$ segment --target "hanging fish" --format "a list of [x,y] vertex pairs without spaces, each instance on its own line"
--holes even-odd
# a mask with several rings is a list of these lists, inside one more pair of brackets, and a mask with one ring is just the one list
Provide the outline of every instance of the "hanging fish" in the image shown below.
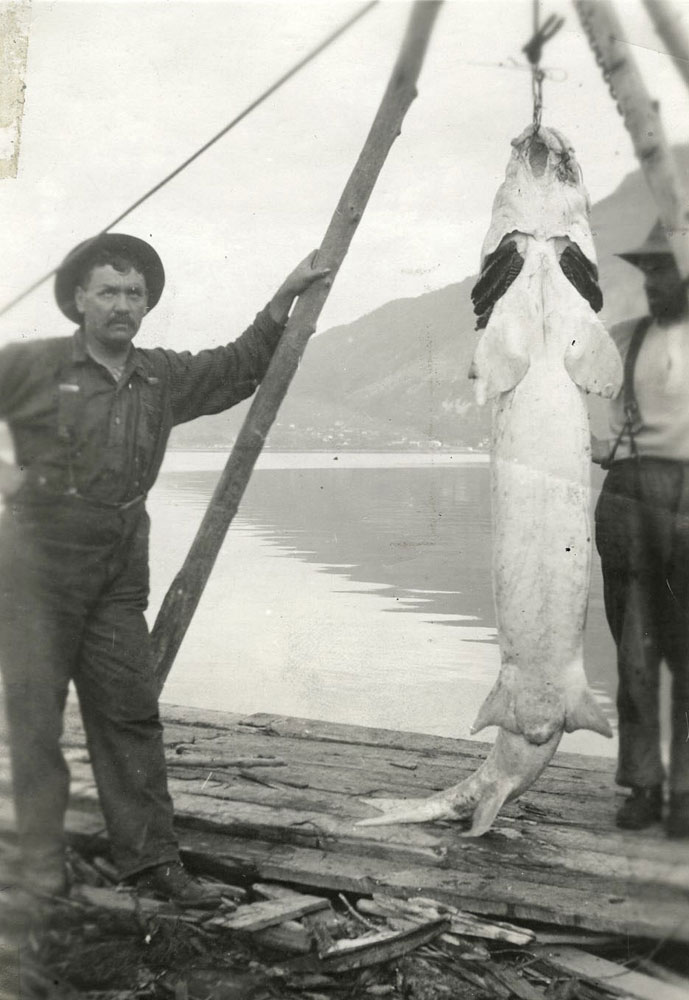
[[484,329],[470,371],[478,403],[493,400],[491,471],[493,527],[493,583],[501,661],[497,682],[480,709],[471,733],[492,725],[499,727],[495,743],[484,762],[470,778],[425,800],[365,800],[385,814],[362,821],[359,825],[423,822],[436,819],[471,819],[470,836],[486,833],[504,802],[518,796],[535,781],[555,753],[563,733],[586,728],[610,737],[611,729],[587,684],[583,663],[583,636],[588,598],[591,551],[590,504],[590,434],[584,394],[594,392],[610,399],[618,393],[622,380],[622,363],[614,343],[595,314],[602,306],[589,214],[590,208],[578,163],[569,142],[555,129],[530,126],[515,140],[505,179],[495,198],[491,224],[481,252],[481,273],[472,294],[478,329]]

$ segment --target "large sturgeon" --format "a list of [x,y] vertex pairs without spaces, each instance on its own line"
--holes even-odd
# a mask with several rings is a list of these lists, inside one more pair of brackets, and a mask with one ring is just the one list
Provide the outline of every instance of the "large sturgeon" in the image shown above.
[[495,198],[491,223],[481,251],[481,274],[472,293],[478,329],[484,328],[470,371],[479,404],[493,399],[491,466],[493,529],[492,573],[501,661],[498,679],[479,712],[471,733],[492,725],[500,727],[494,745],[481,767],[468,779],[425,800],[367,799],[385,814],[362,821],[359,826],[421,822],[438,819],[471,819],[470,836],[486,833],[504,802],[519,795],[536,780],[555,752],[563,733],[586,728],[610,737],[611,729],[587,684],[583,662],[583,639],[590,575],[590,436],[585,394],[590,391],[610,398],[620,390],[623,369],[616,347],[594,312],[602,307],[589,214],[589,203],[573,148],[556,129],[530,126],[515,140],[505,179]]

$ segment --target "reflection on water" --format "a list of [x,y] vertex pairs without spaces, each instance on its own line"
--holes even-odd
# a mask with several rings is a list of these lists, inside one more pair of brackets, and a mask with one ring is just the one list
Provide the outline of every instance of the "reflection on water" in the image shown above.
[[[270,456],[255,472],[163,696],[169,701],[237,711],[267,711],[466,737],[476,711],[496,676],[498,661],[490,577],[490,509],[488,464],[477,457],[413,456],[414,461],[394,461],[391,455],[357,464],[356,456]],[[152,612],[182,561],[216,481],[219,464],[212,470],[199,467],[209,456],[172,456],[151,499],[153,591]],[[588,676],[610,713],[615,682],[612,649],[603,616],[599,568],[595,565],[586,642]],[[590,733],[566,736],[566,749],[614,754],[614,744]],[[493,738],[489,729],[480,738]]]

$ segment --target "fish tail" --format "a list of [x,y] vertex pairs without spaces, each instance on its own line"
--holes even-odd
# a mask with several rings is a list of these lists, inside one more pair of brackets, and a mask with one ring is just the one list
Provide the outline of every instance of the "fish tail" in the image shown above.
[[357,821],[356,826],[363,827],[402,824],[412,824],[442,820],[457,820],[470,817],[473,809],[473,805],[465,811],[452,806],[451,794],[455,789],[448,789],[447,791],[424,799],[400,799],[370,798],[361,800],[367,805],[378,810],[383,814]]
[[590,688],[586,685],[574,696],[566,700],[565,731],[570,732],[580,729],[586,729],[591,730],[609,738],[613,735],[610,725]]
[[502,806],[512,795],[514,791],[514,781],[503,780],[495,783],[492,787],[486,788],[474,811],[470,829],[461,834],[465,837],[479,837],[486,833],[492,826]]
[[516,797],[534,782],[553,756],[561,738],[561,730],[557,732],[544,744],[532,744],[524,737],[501,729],[489,754],[476,772],[458,784],[426,799],[391,800],[387,799],[365,799],[366,804],[382,811],[382,815],[358,821],[357,826],[373,826],[420,823],[441,820],[472,819],[471,828],[463,835],[473,837],[481,836],[490,828],[504,802]]

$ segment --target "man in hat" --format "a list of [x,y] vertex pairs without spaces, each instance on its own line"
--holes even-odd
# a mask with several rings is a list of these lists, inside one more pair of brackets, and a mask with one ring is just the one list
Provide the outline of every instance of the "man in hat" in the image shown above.
[[689,837],[689,317],[686,282],[681,279],[663,227],[658,221],[641,247],[619,256],[642,271],[650,315],[618,324],[611,332],[625,361],[624,388],[611,407],[611,440],[594,443],[594,458],[608,470],[596,511],[596,540],[602,563],[606,614],[617,649],[618,671],[619,756],[616,781],[631,791],[616,815],[617,826],[639,830],[662,820],[664,768],[661,761],[659,707],[659,668],[664,659],[671,673],[671,731],[666,832],[671,837]]
[[172,426],[203,415],[222,411],[251,395],[265,374],[295,298],[328,270],[314,268],[314,254],[293,271],[238,341],[196,354],[134,348],[132,343],[146,313],[158,304],[166,277],[159,256],[147,242],[125,234],[103,234],[74,248],[57,271],[54,291],[60,310],[79,327],[72,336],[16,343],[0,351],[0,417],[9,423],[18,466],[4,469],[5,508],[0,527],[0,666],[4,681],[16,818],[26,888],[57,895],[67,890],[63,829],[70,777],[59,743],[69,680],[76,686],[93,769],[115,863],[122,878],[182,904],[201,905],[218,900],[182,868],[174,832],[155,679],[152,674],[145,612],[148,592],[148,517],[144,501],[157,476]]

